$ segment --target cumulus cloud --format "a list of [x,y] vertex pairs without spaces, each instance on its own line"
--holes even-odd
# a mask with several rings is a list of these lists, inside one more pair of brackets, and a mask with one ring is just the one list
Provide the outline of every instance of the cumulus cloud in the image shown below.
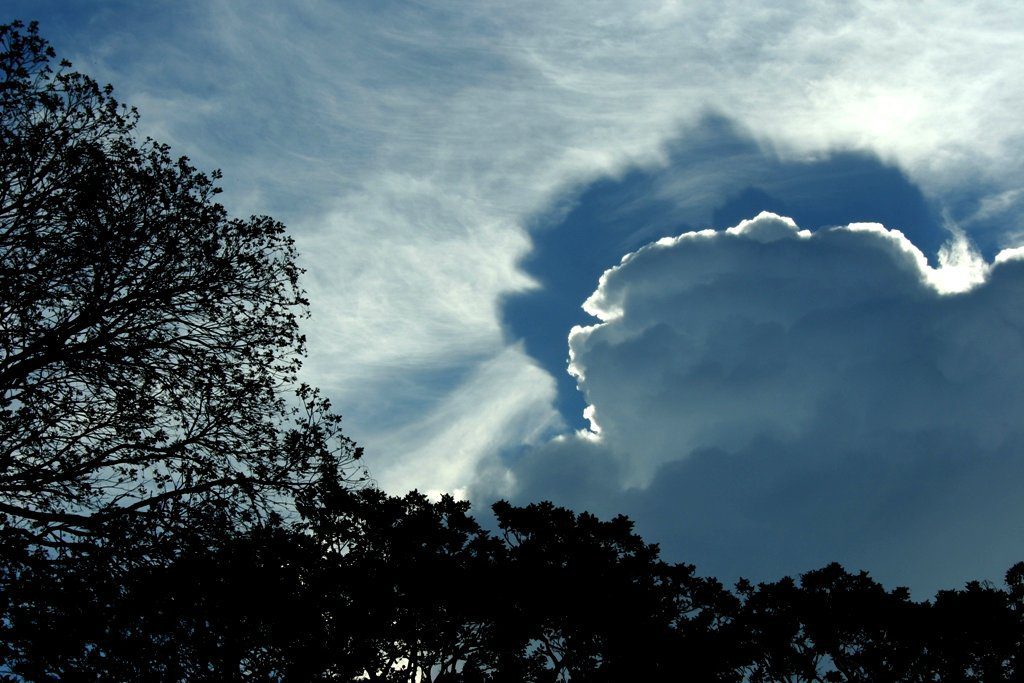
[[792,572],[835,559],[871,569],[888,580],[929,588],[975,576],[997,577],[1019,555],[1024,539],[1024,506],[1018,493],[1024,470],[1024,261],[1021,250],[1004,250],[991,264],[982,261],[962,238],[943,252],[936,268],[900,232],[875,224],[855,224],[809,233],[785,217],[765,213],[729,229],[692,232],[648,244],[605,273],[585,307],[599,322],[572,330],[569,340],[572,371],[587,401],[594,432],[559,438],[512,465],[522,498],[550,497],[578,507],[631,513],[669,553],[725,576]]

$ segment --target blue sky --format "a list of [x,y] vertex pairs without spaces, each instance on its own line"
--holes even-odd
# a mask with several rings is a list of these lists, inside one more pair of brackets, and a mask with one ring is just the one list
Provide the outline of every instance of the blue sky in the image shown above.
[[303,253],[312,305],[306,378],[325,389],[345,416],[348,433],[366,446],[371,473],[387,490],[453,491],[484,505],[499,495],[523,501],[542,497],[607,514],[626,512],[670,556],[724,577],[768,578],[836,560],[923,591],[973,578],[994,578],[1024,554],[1024,503],[1017,492],[1024,466],[1020,418],[1024,404],[1024,263],[1013,249],[1024,245],[1024,69],[1024,8],[1017,3],[641,2],[79,2],[14,0],[4,4],[8,18],[38,19],[57,51],[141,110],[141,130],[225,175],[224,202],[237,214],[268,213],[288,223]]

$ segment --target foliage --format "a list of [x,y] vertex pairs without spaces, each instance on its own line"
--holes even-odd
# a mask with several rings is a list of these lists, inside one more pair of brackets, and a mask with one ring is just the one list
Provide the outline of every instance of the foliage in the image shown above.
[[64,545],[95,536],[99,527],[117,515],[159,515],[163,526],[178,526],[196,505],[225,508],[238,521],[253,524],[321,476],[337,476],[360,452],[338,432],[338,418],[314,389],[303,387],[289,400],[304,349],[298,323],[306,310],[294,245],[279,222],[267,217],[231,218],[215,199],[219,174],[204,174],[154,140],[135,140],[136,112],[117,103],[110,86],[102,87],[63,61],[53,68],[54,53],[32,23],[0,26],[0,507],[6,526],[30,533],[35,542]]
[[494,505],[497,533],[486,532],[469,514],[468,504],[446,497],[434,502],[415,492],[394,498],[375,489],[337,490],[304,524],[269,524],[240,533],[229,530],[191,538],[170,561],[126,566],[109,561],[118,551],[67,554],[59,563],[32,552],[8,553],[2,571],[8,586],[0,601],[0,662],[24,680],[100,679],[125,680],[616,681],[679,679],[710,681],[1018,681],[1024,640],[1023,563],[1010,570],[1007,590],[975,583],[915,603],[905,589],[886,590],[865,573],[849,573],[836,563],[793,579],[754,585],[742,580],[733,593],[686,565],[664,563],[655,547],[642,542],[624,517],[603,521],[544,503],[521,507]]

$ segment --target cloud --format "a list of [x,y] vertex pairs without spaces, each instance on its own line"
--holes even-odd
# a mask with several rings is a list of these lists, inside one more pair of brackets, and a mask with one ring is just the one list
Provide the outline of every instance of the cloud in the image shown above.
[[[530,247],[529,219],[569,190],[596,178],[666,162],[665,143],[713,110],[738,123],[769,155],[812,160],[840,149],[868,151],[905,170],[933,196],[951,197],[951,217],[973,236],[987,225],[1003,225],[992,241],[1003,247],[1020,227],[1020,199],[1012,193],[1022,170],[1024,72],[1020,68],[1022,6],[1015,3],[759,3],[609,2],[438,3],[346,2],[233,2],[69,3],[59,0],[12,0],[8,11],[38,18],[59,49],[143,111],[142,130],[172,143],[200,164],[225,170],[226,202],[236,213],[269,213],[285,221],[299,239],[315,316],[308,327],[311,355],[306,377],[324,387],[346,414],[351,432],[387,461],[420,451],[417,443],[375,441],[386,429],[414,424],[474,389],[470,379],[507,351],[498,301],[536,285],[515,267]],[[687,184],[730,194],[734,165],[716,169],[716,182]],[[520,353],[520,371],[529,377],[531,360]]]
[[867,153],[838,152],[815,160],[785,161],[763,149],[726,119],[708,116],[669,145],[665,165],[632,169],[614,178],[604,178],[562,198],[553,208],[536,216],[531,249],[519,266],[541,286],[504,297],[501,308],[503,324],[509,339],[522,340],[527,353],[558,379],[558,410],[579,428],[583,405],[574,380],[564,372],[567,357],[566,330],[587,320],[580,306],[608,265],[658,237],[707,226],[725,228],[764,209],[791,216],[803,227],[813,229],[859,221],[872,221],[898,227],[934,262],[951,233],[940,212],[900,170]]
[[458,392],[442,392],[433,409],[411,422],[401,422],[370,436],[385,454],[401,453],[402,457],[378,457],[372,475],[381,487],[391,491],[406,491],[416,488],[429,493],[452,492],[464,498],[469,488],[482,482],[498,495],[510,493],[511,482],[501,457],[510,444],[523,448],[539,445],[564,428],[564,423],[551,406],[554,384],[551,376],[525,359],[520,348],[512,346],[502,354],[477,366],[469,377],[461,379]]
[[511,464],[521,499],[551,498],[576,507],[633,514],[646,532],[670,554],[727,577],[800,571],[834,559],[869,569],[885,579],[928,589],[978,576],[997,578],[1018,556],[1024,536],[1024,507],[1018,491],[1024,468],[1024,306],[1024,259],[1020,250],[1005,251],[986,264],[962,238],[940,254],[936,268],[900,232],[875,224],[853,224],[810,233],[784,217],[764,213],[727,230],[704,230],[658,240],[624,257],[619,265],[606,271],[584,307],[599,322],[574,328],[569,338],[571,369],[588,404],[594,432],[560,437]]

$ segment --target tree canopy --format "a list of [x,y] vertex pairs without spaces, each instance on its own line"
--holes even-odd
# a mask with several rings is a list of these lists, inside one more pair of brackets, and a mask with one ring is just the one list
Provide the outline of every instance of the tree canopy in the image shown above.
[[216,201],[218,173],[204,174],[162,144],[136,137],[137,113],[117,103],[111,90],[59,61],[34,24],[0,26],[0,475],[0,510],[7,524],[30,532],[37,541],[51,543],[80,539],[114,517],[157,514],[166,526],[196,506],[228,511],[233,519],[258,519],[321,476],[337,476],[360,452],[338,432],[338,419],[314,389],[295,385],[305,343],[298,326],[307,309],[294,247],[282,224],[266,216],[235,219]]
[[617,681],[656,680],[833,682],[922,681],[1012,681],[1024,676],[1024,564],[1010,569],[1005,589],[977,582],[914,602],[905,588],[886,589],[867,574],[833,564],[797,577],[757,584],[741,581],[732,591],[686,564],[666,563],[623,516],[605,521],[544,503],[519,507],[500,502],[494,508],[497,531],[487,532],[469,515],[469,505],[446,496],[435,502],[416,492],[397,498],[371,488],[335,491],[304,524],[267,524],[246,531],[184,542],[173,561],[138,565],[114,572],[105,553],[71,554],[58,564],[38,555],[7,557],[0,576],[17,576],[0,595],[0,662],[23,680],[277,680],[464,681]]

